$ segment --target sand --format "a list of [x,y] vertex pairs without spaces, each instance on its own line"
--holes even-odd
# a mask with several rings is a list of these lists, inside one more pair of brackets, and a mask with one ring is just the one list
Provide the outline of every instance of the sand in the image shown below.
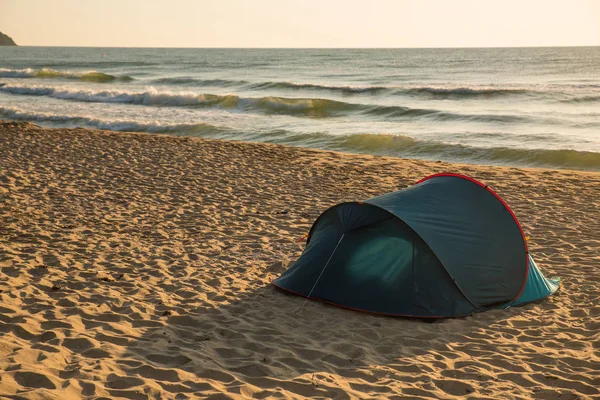
[[[44,129],[29,123],[0,122],[0,397],[41,399],[96,398],[387,398],[492,398],[583,399],[600,397],[600,173],[464,165],[337,153],[273,145],[79,129]],[[306,233],[318,214],[337,202],[363,199],[406,187],[426,175],[447,171],[469,174],[494,188],[511,205],[529,235],[532,254],[545,275],[564,279],[559,294],[536,304],[432,322],[376,316],[309,301],[301,310],[303,299],[280,291],[268,283],[302,252],[297,240]]]

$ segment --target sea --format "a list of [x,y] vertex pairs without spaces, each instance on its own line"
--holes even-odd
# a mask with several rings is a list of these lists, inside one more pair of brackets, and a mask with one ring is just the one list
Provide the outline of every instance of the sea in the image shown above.
[[600,171],[600,47],[419,49],[229,49],[0,47],[0,119],[28,121],[47,127],[79,127],[275,143],[312,148],[430,160],[496,165],[560,168]]

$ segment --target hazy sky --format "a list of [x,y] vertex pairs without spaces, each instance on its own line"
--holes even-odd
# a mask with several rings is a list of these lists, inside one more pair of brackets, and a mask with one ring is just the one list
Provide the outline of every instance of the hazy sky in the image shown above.
[[19,45],[60,46],[189,47],[463,47],[600,45],[600,0],[348,0],[110,0],[0,0],[0,31],[10,35]]

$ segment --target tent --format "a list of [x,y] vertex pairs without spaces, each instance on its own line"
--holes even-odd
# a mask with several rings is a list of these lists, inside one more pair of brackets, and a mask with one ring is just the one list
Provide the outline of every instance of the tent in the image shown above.
[[312,225],[303,254],[272,283],[281,289],[312,299],[355,310],[396,316],[419,317],[456,317],[496,308],[516,306],[545,298],[558,289],[559,279],[546,279],[529,254],[526,238],[518,220],[507,204],[487,186],[467,176],[445,173],[426,177],[411,187],[364,201],[338,204],[323,212]]

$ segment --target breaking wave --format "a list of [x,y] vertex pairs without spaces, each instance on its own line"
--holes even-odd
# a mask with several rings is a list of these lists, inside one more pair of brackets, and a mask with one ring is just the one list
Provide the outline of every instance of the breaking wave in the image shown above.
[[434,121],[454,121],[508,123],[526,122],[530,120],[525,116],[494,114],[463,114],[431,109],[424,109],[399,106],[391,106],[351,103],[335,100],[319,98],[288,98],[272,96],[262,97],[241,97],[233,94],[225,95],[185,93],[162,92],[151,88],[144,92],[132,92],[109,90],[100,91],[37,86],[19,86],[4,84],[0,84],[0,91],[14,94],[38,96],[47,96],[59,99],[84,102],[119,103],[152,106],[194,107],[232,109],[240,111],[251,111],[269,114],[281,114],[319,118],[342,116],[351,114],[399,119],[427,118]]
[[132,77],[125,75],[121,76],[117,76],[95,71],[81,72],[62,71],[51,69],[38,69],[38,70],[29,68],[25,69],[8,69],[0,68],[0,77],[9,78],[27,78],[50,79],[66,79],[83,81],[88,82],[105,83],[118,81],[127,82],[134,80]]
[[181,124],[164,124],[156,122],[146,122],[122,120],[106,120],[85,116],[68,115],[39,112],[31,112],[19,109],[0,107],[0,118],[15,120],[29,121],[43,123],[57,124],[66,127],[87,127],[91,128],[115,131],[119,131],[180,134],[199,135],[200,136],[227,132],[228,128],[220,127],[205,123]]

